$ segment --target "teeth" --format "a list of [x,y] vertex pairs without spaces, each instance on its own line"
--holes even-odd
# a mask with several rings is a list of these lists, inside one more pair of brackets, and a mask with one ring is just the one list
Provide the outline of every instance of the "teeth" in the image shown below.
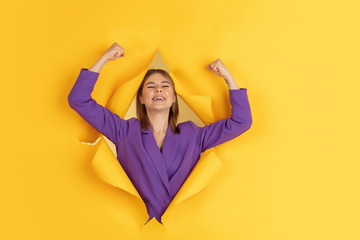
[[155,100],[163,100],[163,98],[161,97],[156,97]]

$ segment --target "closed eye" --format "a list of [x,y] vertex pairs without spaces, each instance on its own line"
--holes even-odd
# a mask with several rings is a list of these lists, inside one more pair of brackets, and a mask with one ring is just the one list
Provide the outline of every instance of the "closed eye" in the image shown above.
[[[149,86],[146,88],[154,88],[154,86]],[[161,86],[164,87],[171,87],[168,85],[164,85],[166,86]]]

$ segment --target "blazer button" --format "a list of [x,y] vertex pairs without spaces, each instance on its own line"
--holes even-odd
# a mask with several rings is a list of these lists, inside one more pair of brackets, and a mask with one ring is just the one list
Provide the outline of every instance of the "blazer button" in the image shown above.
[[167,207],[170,203],[170,200],[169,202],[168,200],[164,202]]

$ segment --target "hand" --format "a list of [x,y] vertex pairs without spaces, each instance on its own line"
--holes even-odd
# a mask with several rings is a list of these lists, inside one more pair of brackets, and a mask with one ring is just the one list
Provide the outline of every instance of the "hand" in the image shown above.
[[226,80],[231,76],[230,72],[228,70],[222,61],[222,60],[218,58],[218,59],[207,65],[207,68],[213,72],[218,76],[224,78]]
[[114,43],[113,43],[111,47],[104,53],[102,57],[106,60],[115,60],[119,58],[119,57],[123,57],[125,56],[124,52],[124,48],[121,46],[116,42]]
[[218,76],[222,77],[225,81],[229,88],[230,89],[239,89],[239,88],[236,82],[233,77],[225,66],[223,62],[219,59],[218,59],[207,65],[207,68],[212,71]]

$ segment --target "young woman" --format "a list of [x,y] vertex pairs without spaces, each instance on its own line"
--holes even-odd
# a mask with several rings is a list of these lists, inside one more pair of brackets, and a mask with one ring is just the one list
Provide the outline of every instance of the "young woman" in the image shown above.
[[231,117],[210,124],[200,128],[191,121],[177,124],[178,111],[177,98],[174,84],[169,74],[163,70],[149,70],[145,76],[137,92],[137,117],[126,120],[97,103],[91,96],[92,92],[101,70],[108,61],[124,57],[124,48],[115,42],[90,69],[82,68],[78,77],[68,96],[69,105],[91,125],[115,144],[117,152],[117,159],[145,203],[149,217],[148,221],[154,217],[162,224],[161,217],[197,162],[202,152],[236,137],[249,129],[252,123],[252,118],[246,88],[239,88],[223,62],[219,59],[207,65],[208,69],[224,79],[228,86],[232,112]]

